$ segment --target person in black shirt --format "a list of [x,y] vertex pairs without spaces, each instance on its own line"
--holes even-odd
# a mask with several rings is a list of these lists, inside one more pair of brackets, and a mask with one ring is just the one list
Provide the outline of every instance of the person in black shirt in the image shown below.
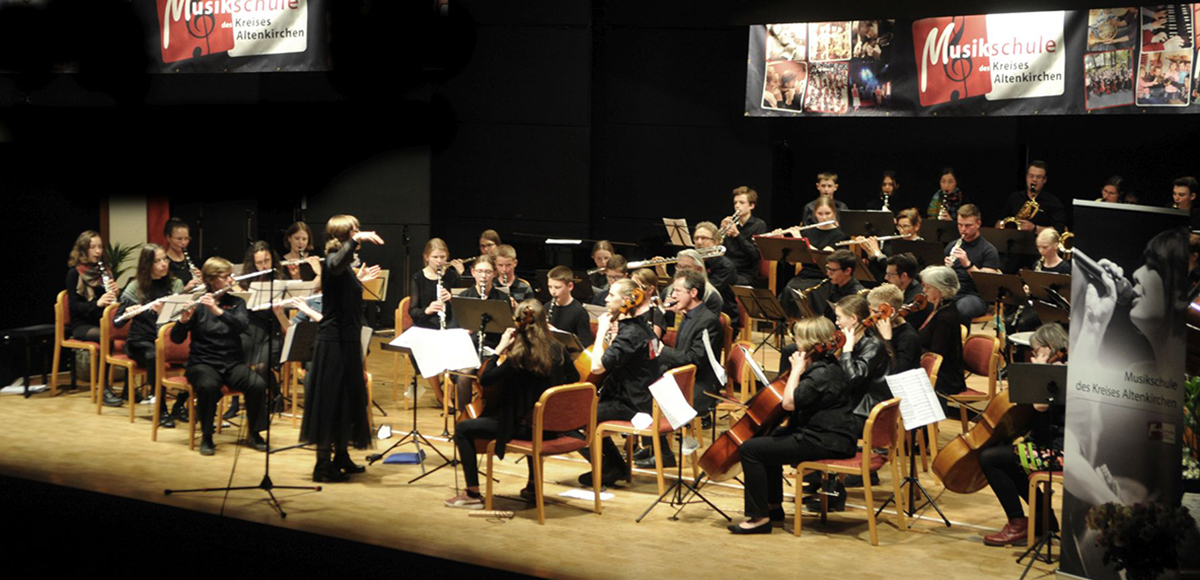
[[[122,294],[115,318],[120,318],[130,309],[182,291],[184,285],[172,276],[169,267],[169,260],[164,249],[156,244],[147,244],[142,247],[134,279],[129,282]],[[157,319],[163,307],[161,303],[149,307],[130,318],[113,323],[118,328],[130,323],[130,327],[125,346],[125,353],[146,371],[146,385],[153,386],[156,380],[155,349],[158,328]],[[157,401],[155,415],[163,428],[174,428],[174,421],[165,411],[165,406],[162,401]],[[106,391],[104,403],[109,406],[120,406],[124,397],[116,398]],[[176,401],[176,412],[186,408],[186,398],[178,397]]]
[[511,245],[503,244],[497,247],[495,254],[496,286],[500,291],[509,295],[514,302],[518,303],[533,296],[533,289],[528,282],[518,277],[515,271],[518,264],[516,250]]
[[818,201],[823,198],[828,198],[836,207],[836,212],[840,213],[841,211],[849,209],[847,205],[841,201],[834,199],[834,195],[838,188],[838,174],[831,172],[823,172],[817,175],[816,189],[819,195],[817,199],[807,204],[804,209],[803,225],[812,225],[825,220],[816,214],[816,210]]
[[246,365],[240,335],[249,328],[249,314],[244,300],[227,292],[233,287],[232,266],[228,261],[214,256],[206,261],[202,270],[202,279],[208,292],[198,299],[196,307],[184,311],[170,333],[171,342],[182,344],[190,334],[191,339],[185,376],[194,389],[198,403],[197,412],[202,434],[200,455],[211,456],[216,452],[213,438],[215,409],[222,395],[221,385],[245,394],[249,432],[247,442],[257,450],[266,451],[268,446],[259,433],[265,426],[263,408],[266,382]]
[[[272,370],[279,370],[284,337],[290,325],[282,304],[270,308],[249,313],[249,327],[242,337],[246,363],[261,377],[268,386],[273,398],[279,393],[279,385]],[[241,280],[239,284],[244,291],[249,291],[252,283],[257,282],[268,283],[271,279],[284,280],[286,275],[278,257],[266,241],[258,240],[248,248],[242,264],[242,275],[268,271],[275,272]],[[239,397],[235,396],[223,418],[231,419],[238,414],[240,407]],[[282,288],[282,284],[276,284],[276,291]]]
[[[463,298],[480,298],[511,303],[512,299],[506,294],[494,286],[496,277],[495,258],[490,254],[482,254],[474,261],[471,270],[475,283],[459,296]],[[471,396],[473,379],[464,375],[459,375],[455,378],[457,401],[469,401]],[[495,349],[500,342],[501,334],[493,332],[485,332],[482,338],[482,345],[488,349]],[[473,336],[474,344],[479,345],[478,328],[466,328]],[[456,327],[466,321],[455,320]]]
[[887,170],[883,172],[880,187],[880,194],[878,199],[868,202],[867,209],[872,210],[881,210],[897,211],[895,208],[899,186],[896,176],[896,172],[892,170]]
[[769,435],[755,437],[745,442],[740,449],[742,469],[745,485],[745,513],[749,520],[728,527],[733,534],[766,534],[771,532],[771,522],[784,520],[782,466],[818,459],[852,457],[856,451],[856,443],[861,431],[855,433],[850,390],[844,373],[829,349],[817,351],[819,347],[833,341],[835,328],[833,323],[821,316],[798,321],[794,328],[796,349],[791,356],[791,372],[783,389],[782,408],[789,413],[787,424]]
[[[711,311],[715,316],[724,311],[724,298],[721,293],[708,279],[704,257],[696,250],[686,249],[678,252],[676,258],[676,273],[683,271],[694,271],[700,274],[704,281],[700,296],[703,305]],[[669,285],[660,293],[660,299],[663,304],[670,302],[669,298],[673,289]],[[674,325],[674,312],[669,312],[666,318],[668,326]],[[665,278],[665,265],[657,267],[661,270]],[[653,283],[657,284],[658,276],[653,277]]]
[[1172,194],[1173,204],[1176,209],[1187,211],[1190,213],[1190,229],[1195,230],[1200,228],[1200,212],[1196,211],[1195,204],[1197,193],[1200,193],[1200,183],[1195,177],[1185,176],[1174,180]]
[[285,231],[285,246],[289,251],[282,256],[285,261],[304,260],[304,262],[296,265],[288,265],[285,273],[286,279],[310,281],[319,280],[321,269],[321,265],[319,257],[313,254],[312,233],[309,227],[303,222],[295,222]]
[[[462,493],[443,502],[448,508],[483,509],[476,456],[477,442],[495,439],[496,457],[504,458],[506,444],[513,439],[532,440],[533,414],[535,405],[546,390],[556,386],[573,383],[579,380],[578,373],[562,344],[550,338],[545,309],[535,300],[527,300],[518,305],[514,315],[516,325],[503,333],[494,355],[489,358],[479,380],[482,388],[497,388],[497,394],[488,398],[481,417],[457,422],[454,441],[459,451],[466,487]],[[528,458],[528,482],[520,496],[531,501],[535,498],[534,462],[542,458]],[[500,361],[500,355],[508,355],[504,361]]]
[[954,301],[962,323],[968,324],[975,318],[987,312],[988,307],[979,294],[970,272],[975,271],[994,273],[999,273],[999,255],[995,247],[982,236],[980,230],[982,221],[980,211],[974,204],[966,204],[959,208],[957,216],[957,226],[962,240],[949,243],[945,248],[945,266],[950,267],[955,271],[959,281],[958,299]]
[[382,245],[384,241],[373,231],[359,231],[359,222],[353,215],[335,215],[326,224],[326,258],[322,276],[322,312],[313,359],[313,369],[306,380],[305,411],[300,436],[300,442],[316,444],[317,450],[313,479],[317,482],[339,482],[348,480],[348,474],[361,473],[366,469],[350,460],[347,447],[366,448],[371,442],[363,357],[362,331],[365,324],[362,311],[362,284],[378,277],[380,270],[378,266],[362,267],[356,275],[351,266],[360,243],[367,241]]
[[[621,279],[629,278],[628,263],[623,255],[614,255],[609,258],[605,267],[604,274],[609,286],[614,282]],[[592,302],[593,305],[603,306],[606,304],[609,287],[593,295]]]
[[937,392],[946,395],[954,395],[966,390],[960,318],[955,303],[959,298],[959,279],[951,269],[943,266],[931,266],[923,270],[920,275],[924,293],[929,301],[931,312],[925,320],[921,321],[918,327],[922,349],[942,356],[942,362],[935,386]]
[[892,397],[884,376],[889,375],[893,362],[890,347],[873,327],[869,328],[863,324],[872,315],[867,299],[857,295],[850,295],[839,300],[835,306],[836,324],[846,337],[846,342],[838,359],[845,373],[850,389],[856,423],[856,431],[860,433],[873,406]]
[[[736,327],[739,320],[739,312],[735,297],[732,291],[732,286],[737,284],[737,270],[735,264],[727,257],[723,255],[716,255],[704,259],[704,267],[706,271],[707,280],[719,293],[723,301],[721,311],[730,316],[731,324]],[[717,238],[719,231],[714,223],[708,222],[700,222],[694,229],[693,238],[697,251],[717,247],[723,240]]]
[[551,298],[544,306],[548,313],[548,322],[553,329],[573,333],[582,345],[593,345],[594,339],[590,325],[590,318],[586,310],[572,295],[574,284],[574,276],[572,270],[565,266],[557,266],[548,273],[547,288]]
[[[705,286],[703,275],[693,270],[677,271],[672,286],[671,300],[675,303],[670,309],[683,316],[673,347],[664,347],[656,359],[662,372],[693,363],[696,367],[692,405],[699,415],[708,415],[714,406],[716,400],[704,393],[718,393],[722,386],[710,361],[710,353],[719,362],[723,343],[720,324],[716,314],[704,306],[700,294]],[[664,468],[675,466],[675,458],[664,434],[661,445]],[[649,455],[635,463],[638,467],[654,467],[654,458]],[[707,334],[709,347],[705,347],[703,338]]]
[[[885,240],[881,243],[877,237],[868,237],[857,236],[855,240],[862,240],[863,255],[862,260],[876,279],[881,279],[885,277],[887,257],[894,254],[893,240]],[[908,208],[897,211],[895,219],[896,234],[902,236],[904,241],[921,241],[922,239],[919,235],[921,220],[920,214],[916,208]]]
[[606,276],[607,265],[610,258],[615,255],[614,249],[611,243],[606,240],[599,240],[594,245],[592,249],[591,256],[594,262],[595,266],[599,271],[589,275],[589,281],[593,288],[593,295],[607,290],[609,283]]
[[167,240],[166,252],[170,262],[170,269],[173,277],[183,282],[185,291],[191,291],[201,283],[199,271],[191,261],[190,257],[186,252],[191,240],[189,225],[178,218],[171,218],[165,223],[164,234]]
[[768,229],[764,221],[752,215],[757,203],[758,196],[756,191],[745,186],[733,189],[733,203],[736,219],[725,218],[720,225],[726,231],[723,242],[727,249],[727,255],[733,262],[737,270],[737,285],[754,285],[759,278],[760,254],[752,237],[765,233]]
[[[794,277],[789,280],[784,290],[780,292],[779,299],[784,308],[796,318],[804,312],[796,304],[796,291],[806,290],[821,283],[825,277],[817,268],[809,267],[800,270]],[[797,238],[804,234],[810,248],[825,251],[833,251],[837,242],[849,239],[834,223],[800,232],[796,227],[782,231]],[[830,197],[820,197],[815,202],[815,213],[818,223],[837,219],[836,207]],[[826,312],[825,300],[821,300],[819,295],[826,292],[820,288],[817,298],[812,300],[815,312],[819,314]],[[789,263],[780,265],[791,271]],[[851,253],[842,251],[851,256],[851,261],[856,262]],[[851,271],[857,266],[851,264]]]
[[[637,309],[647,302],[649,294],[639,288],[633,280],[623,279],[612,282],[605,305],[609,311],[599,317],[596,342],[591,348],[592,373],[604,373],[597,411],[597,423],[614,420],[629,421],[637,412],[651,413],[653,401],[648,388],[661,374],[654,359],[658,350],[658,340],[643,318],[632,316]],[[619,450],[609,436],[603,440],[602,483],[609,486],[623,476],[627,468]],[[585,487],[592,487],[592,472],[588,471],[579,477],[579,483]],[[615,336],[606,344],[610,329],[615,329]]]
[[[918,278],[918,266],[916,258],[909,252],[887,257],[885,273],[883,277],[886,282],[893,285],[902,292],[902,304],[913,304],[917,296],[922,294],[922,288]],[[915,321],[924,322],[932,308],[927,304],[925,307],[912,312],[905,318]]]
[[[426,243],[423,253],[425,267],[412,275],[410,295],[409,312],[414,326],[433,329],[445,327],[453,327],[452,296],[448,288],[454,288],[459,279],[458,270],[447,263],[449,256],[448,248],[441,238],[432,238]],[[439,290],[439,271],[441,282]],[[442,312],[446,313],[442,319]]]
[[104,244],[99,234],[92,230],[86,230],[79,235],[70,253],[65,283],[68,321],[64,329],[65,336],[75,340],[95,342],[100,342],[100,320],[105,308],[116,301],[118,294],[115,280],[109,279],[106,287],[100,268],[104,252]]
[[927,217],[931,219],[953,219],[959,209],[965,202],[965,196],[959,187],[954,169],[950,167],[944,167],[940,173],[939,188],[933,195],[927,209]]
[[[1049,226],[1063,232],[1066,227],[1066,208],[1062,201],[1052,194],[1045,192],[1044,187],[1047,180],[1047,166],[1045,162],[1035,159],[1027,166],[1026,186],[1024,190],[1013,192],[1008,198],[1002,215],[1006,217],[1016,217],[1028,201],[1035,201],[1039,207],[1038,212],[1029,219],[1018,220],[1018,229],[1025,231],[1041,231]],[[995,227],[1004,227],[1002,219]]]
[[[873,289],[868,293],[867,300],[872,314],[877,316],[874,327],[880,338],[890,345],[892,353],[892,364],[888,374],[896,374],[920,368],[922,354],[920,337],[913,325],[907,322],[907,317],[899,314],[900,310],[906,303],[900,289],[888,282]],[[889,317],[880,316],[882,304],[890,305],[893,315]]]

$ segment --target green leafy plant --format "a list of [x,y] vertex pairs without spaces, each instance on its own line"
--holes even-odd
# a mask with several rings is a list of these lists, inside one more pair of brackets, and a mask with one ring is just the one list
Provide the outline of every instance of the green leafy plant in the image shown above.
[[105,264],[109,269],[115,281],[120,279],[124,273],[136,265],[126,265],[125,263],[128,258],[141,248],[142,244],[124,245],[120,243],[108,243],[105,256]]
[[1193,473],[1200,457],[1200,416],[1200,411],[1196,408],[1200,400],[1200,375],[1188,377],[1184,384],[1184,420],[1183,451],[1185,470],[1184,479],[1197,479],[1200,474],[1188,474],[1186,468],[1191,466]]
[[1153,580],[1168,568],[1173,569],[1178,566],[1178,547],[1187,531],[1194,527],[1194,521],[1187,509],[1182,507],[1170,507],[1157,503],[1136,504],[1128,506],[1110,502],[1092,508],[1087,515],[1087,526],[1100,532],[1095,544],[1104,550],[1104,564],[1113,563],[1117,571],[1126,570],[1126,579],[1131,580]]

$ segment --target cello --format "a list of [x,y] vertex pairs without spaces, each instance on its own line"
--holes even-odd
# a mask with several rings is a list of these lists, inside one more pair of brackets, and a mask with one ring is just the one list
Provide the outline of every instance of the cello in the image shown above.
[[[789,413],[783,409],[784,391],[791,371],[781,375],[746,402],[744,415],[726,431],[716,438],[699,460],[699,465],[712,481],[718,482],[727,480],[737,476],[741,471],[740,446],[753,437],[770,433]],[[813,346],[810,353],[814,355],[826,352],[835,352],[845,344],[845,335],[840,331],[835,331],[833,340]]]
[[[491,385],[484,387],[481,383],[481,378],[492,362],[493,358],[489,358],[481,364],[472,385],[472,396],[470,402],[463,406],[458,415],[458,421],[478,418],[483,415],[488,400],[498,400],[500,384]],[[535,318],[533,309],[527,308],[520,316],[513,319],[517,331],[521,331],[534,322]],[[496,364],[502,364],[508,356],[501,352]]]

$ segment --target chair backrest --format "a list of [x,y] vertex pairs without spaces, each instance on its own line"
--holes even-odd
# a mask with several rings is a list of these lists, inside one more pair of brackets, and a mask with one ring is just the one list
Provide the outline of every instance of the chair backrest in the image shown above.
[[54,306],[55,320],[55,338],[56,344],[61,344],[65,337],[65,326],[70,323],[69,310],[66,305],[66,289],[58,293]]
[[692,364],[688,364],[668,370],[663,375],[670,375],[674,377],[684,397],[688,404],[694,406],[693,398],[695,383],[696,365]]
[[596,387],[590,383],[575,383],[547,389],[541,396],[535,406],[534,415],[534,432],[539,435],[542,431],[563,432],[586,428],[589,440],[594,429],[596,408]]
[[733,330],[731,317],[726,313],[723,312],[718,315],[721,331],[721,337],[722,341],[720,353],[715,353],[720,361],[724,361],[730,350],[733,340]]
[[169,366],[181,366],[186,365],[190,351],[190,333],[183,343],[177,344],[170,339],[169,334],[176,323],[172,322],[164,325],[159,329],[155,344],[156,358],[155,356],[156,377],[165,378],[165,369]]
[[997,337],[986,335],[975,334],[968,336],[963,348],[963,354],[964,368],[971,373],[989,378],[989,383],[994,383],[998,369],[1000,342]]
[[929,377],[931,384],[936,385],[938,375],[942,361],[942,356],[936,353],[929,352],[922,354],[921,361],[921,365]]
[[661,339],[664,345],[674,348],[676,344],[678,333],[677,328],[673,327],[666,330],[663,334]]
[[395,319],[396,336],[407,330],[412,326],[413,321],[408,311],[411,300],[411,295],[401,300],[397,308]]
[[742,347],[753,349],[753,343],[746,341],[739,341],[732,344],[726,353],[724,366],[727,378],[725,393],[727,397],[734,398],[734,387],[741,385],[743,394],[747,394],[746,383],[754,380],[747,363],[747,358]]
[[900,419],[900,398],[893,398],[879,403],[874,406],[865,424],[863,433],[864,449],[892,448],[896,441]]
[[114,350],[114,341],[119,340],[123,340],[127,338],[131,321],[119,328],[114,325],[113,320],[119,306],[115,303],[107,306],[104,310],[100,320],[101,340],[101,346],[102,356],[106,357],[112,354]]

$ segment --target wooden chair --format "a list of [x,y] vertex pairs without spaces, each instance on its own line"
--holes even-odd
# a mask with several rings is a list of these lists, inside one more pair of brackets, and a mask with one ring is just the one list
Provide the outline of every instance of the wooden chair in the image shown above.
[[[189,449],[195,449],[196,410],[194,389],[183,374],[179,373],[168,376],[168,371],[173,367],[181,367],[186,364],[190,348],[190,334],[183,344],[175,344],[169,339],[169,334],[175,323],[169,323],[160,328],[155,344],[156,348],[156,377],[155,392],[156,400],[161,400],[168,389],[174,389],[186,392],[189,423]],[[158,421],[154,421],[152,429],[152,441],[157,441]]]
[[[129,421],[134,422],[135,415],[136,397],[135,379],[141,377],[144,381],[146,374],[146,370],[140,366],[124,352],[124,347],[132,321],[119,328],[115,327],[113,320],[119,305],[113,304],[106,307],[102,315],[100,327],[101,331],[101,358],[108,374],[106,384],[113,385],[114,370],[119,367],[126,371]],[[97,414],[101,415],[103,396],[96,396],[96,403]],[[153,417],[156,423],[159,417]]]
[[[927,438],[918,438],[916,443],[920,450],[922,466],[922,471],[928,472],[930,463],[936,458],[938,451],[938,423],[934,422],[926,426]],[[942,361],[942,356],[935,353],[930,352],[922,354],[921,365],[927,374],[932,385],[936,385],[938,375]],[[906,434],[909,439],[909,449],[913,449],[911,437]],[[903,470],[907,471],[907,463],[904,463]]]
[[965,434],[969,430],[968,405],[972,402],[990,402],[996,393],[999,366],[1001,358],[1000,352],[1001,344],[999,338],[990,335],[975,334],[968,336],[963,347],[963,356],[964,366],[967,372],[987,377],[988,385],[986,393],[969,388],[961,393],[949,397],[959,404],[962,429]]
[[[597,469],[601,458],[601,443],[606,434],[617,433],[625,435],[626,454],[630,459],[626,476],[627,481],[632,481],[632,462],[634,441],[638,437],[647,437],[651,438],[659,495],[665,493],[666,487],[664,474],[660,436],[674,432],[669,422],[663,415],[656,401],[652,402],[652,422],[646,429],[638,429],[629,421],[607,421],[599,424],[592,446],[592,457]],[[693,400],[696,366],[689,364],[669,370],[664,375],[674,376],[685,399],[689,405],[693,405]],[[693,458],[692,467],[694,478],[699,476],[698,458]],[[681,461],[685,459],[681,451],[676,460]]]
[[[407,296],[400,301],[395,314],[395,336],[398,337],[412,326],[412,319],[408,312],[411,298]],[[415,401],[411,401],[406,397],[402,396],[401,367],[401,353],[393,352],[393,398],[398,401],[403,399],[404,403],[404,409],[408,410],[411,404],[415,404]]]
[[[49,383],[51,396],[57,396],[60,363],[63,349],[82,350],[87,352],[90,360],[89,369],[89,387],[92,400],[96,401],[100,395],[99,381],[103,374],[103,367],[100,344],[95,342],[75,340],[65,337],[65,328],[70,322],[70,314],[67,302],[67,290],[57,293],[54,309],[55,317],[53,363]],[[75,365],[72,361],[72,388],[75,384]]]
[[1045,534],[1050,532],[1050,520],[1052,513],[1051,499],[1054,485],[1063,486],[1063,471],[1039,471],[1029,474],[1028,504],[1030,509],[1027,542],[1027,547],[1032,548],[1036,544],[1035,531],[1039,507],[1037,500],[1037,493],[1039,486],[1044,486],[1043,500],[1041,508],[1041,514],[1043,519],[1041,528]]
[[[719,352],[714,351],[714,355],[722,366],[729,355],[733,341],[733,331],[731,318],[727,313],[721,312],[718,316],[720,328],[720,335],[721,343]],[[702,417],[698,416],[692,420],[691,430],[694,433],[700,447],[704,447],[704,430],[702,426]],[[727,378],[724,390],[728,390],[731,382],[727,373]],[[722,403],[717,399],[715,408],[718,413],[723,410],[718,406]],[[732,395],[722,392],[726,396],[732,398]],[[712,345],[715,350],[718,345]]]
[[[795,489],[802,490],[804,477],[808,471],[821,471],[823,480],[831,473],[857,475],[862,477],[870,535],[872,545],[878,545],[877,525],[870,474],[882,468],[885,463],[891,463],[893,495],[897,500],[897,517],[899,530],[907,531],[906,517],[900,503],[902,495],[900,487],[901,479],[898,465],[899,461],[900,399],[894,398],[878,404],[873,408],[863,429],[863,447],[855,457],[847,459],[830,459],[799,463],[795,475]],[[800,536],[802,528],[801,503],[798,493],[794,532],[795,536]],[[826,522],[828,496],[821,494],[821,522]],[[887,455],[875,454],[873,449],[887,449]]]
[[[576,383],[547,389],[540,397],[534,408],[533,440],[510,440],[506,446],[506,453],[516,453],[529,456],[528,460],[533,462],[538,524],[544,524],[544,460],[546,456],[571,453],[592,445],[596,429],[597,391],[591,383]],[[492,440],[487,444],[486,509],[493,510],[493,462],[496,441]],[[600,486],[601,482],[598,462],[593,462],[594,512],[601,514]],[[550,439],[545,438],[547,432],[558,434],[574,431],[585,428],[585,439],[564,435],[558,435]]]

